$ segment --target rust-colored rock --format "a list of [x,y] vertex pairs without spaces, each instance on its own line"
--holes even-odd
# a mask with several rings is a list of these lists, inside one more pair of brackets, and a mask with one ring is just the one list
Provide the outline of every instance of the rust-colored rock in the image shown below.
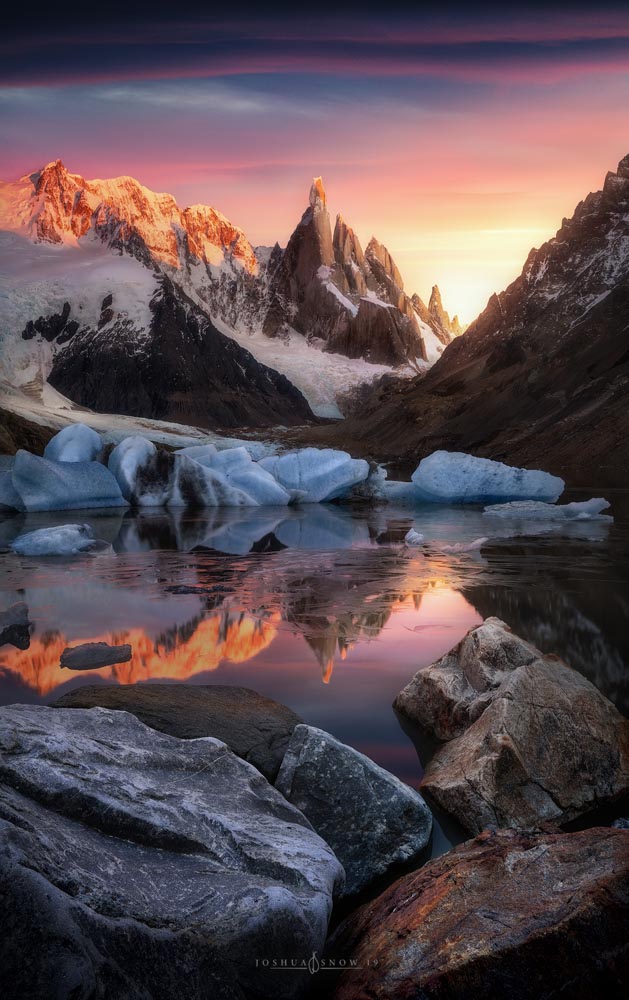
[[396,882],[376,899],[352,914],[338,930],[330,948],[331,955],[354,961],[357,965],[340,976],[333,1000],[508,1000],[535,1000],[568,997],[572,1000],[625,998],[629,985],[629,833],[622,830],[597,828],[571,834],[525,835],[509,831],[487,832]]

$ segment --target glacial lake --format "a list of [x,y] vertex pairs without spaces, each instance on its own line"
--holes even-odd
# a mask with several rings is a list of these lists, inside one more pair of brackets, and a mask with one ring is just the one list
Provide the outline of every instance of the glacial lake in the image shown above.
[[[83,684],[150,683],[244,685],[288,705],[310,724],[326,729],[414,786],[419,785],[426,748],[419,733],[407,733],[391,708],[392,699],[416,672],[445,653],[473,626],[494,614],[544,651],[556,653],[591,680],[625,714],[629,714],[629,491],[606,491],[615,520],[547,524],[488,519],[479,508],[309,505],[299,508],[220,509],[194,513],[155,511],[76,511],[7,516],[0,520],[1,609],[21,600],[27,604],[33,625],[29,650],[0,647],[0,703],[48,703]],[[21,558],[6,549],[14,537],[34,528],[75,522],[88,523],[113,549],[103,554],[58,558]],[[68,645],[102,640],[132,645],[132,661],[89,672],[60,668],[60,654]],[[423,533],[426,544],[417,548],[403,544],[410,526]],[[444,551],[444,546],[465,546],[483,536],[489,540],[475,551]],[[567,494],[561,502],[601,494]]]

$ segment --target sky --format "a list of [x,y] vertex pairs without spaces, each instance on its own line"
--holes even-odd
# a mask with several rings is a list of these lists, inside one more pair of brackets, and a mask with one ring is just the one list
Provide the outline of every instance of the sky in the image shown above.
[[392,251],[408,290],[428,298],[432,284],[438,283],[447,309],[469,323],[484,306],[490,294],[505,287],[520,271],[530,249],[549,239],[588,191],[599,189],[606,175],[629,150],[629,5],[521,5],[510,10],[479,4],[352,5],[310,6],[302,14],[282,5],[207,5],[114,2],[106,11],[29,7],[29,17],[9,13],[0,43],[0,178],[9,181],[60,157],[70,171],[94,178],[130,174],[154,190],[172,192],[181,204],[211,203],[244,229],[253,244],[285,244],[305,208],[312,177],[322,174],[332,215],[340,211],[365,245],[373,234]]

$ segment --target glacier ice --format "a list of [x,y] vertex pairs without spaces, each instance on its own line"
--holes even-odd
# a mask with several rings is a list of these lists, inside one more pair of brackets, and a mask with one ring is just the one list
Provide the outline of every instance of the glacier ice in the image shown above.
[[564,480],[539,470],[527,470],[508,466],[502,463],[458,452],[436,451],[421,461],[411,478],[414,485],[418,500],[436,503],[486,503],[517,500],[538,500],[555,502],[564,490]]
[[404,540],[408,545],[417,546],[423,544],[424,540],[424,535],[415,529],[411,528],[407,533]]
[[259,462],[254,462],[248,450],[242,446],[203,455],[199,457],[189,453],[192,449],[185,450],[190,458],[221,475],[229,485],[241,490],[250,496],[256,504],[270,506],[286,506],[293,497]]
[[210,458],[217,454],[217,447],[211,443],[203,445],[195,445],[177,449],[177,455],[184,455],[200,464],[205,465]]
[[152,442],[138,434],[124,439],[111,451],[108,462],[108,468],[115,477],[123,496],[131,503],[138,506],[162,506],[167,502],[169,490],[169,476],[172,460],[167,452],[160,452]]
[[97,462],[57,462],[35,456],[21,449],[16,455],[12,476],[13,485],[26,511],[37,511],[128,506],[113,475],[106,467]]
[[81,422],[67,426],[57,433],[47,444],[44,451],[44,458],[55,462],[91,462],[97,460],[103,449],[103,443],[99,434],[91,428]]
[[306,448],[278,456],[270,456],[261,460],[258,464],[269,473],[289,492],[298,491],[302,495],[298,498],[305,503],[324,502],[341,497],[355,485],[367,479],[369,472],[369,464],[363,459],[352,459],[348,453],[331,449]]
[[13,485],[12,472],[13,474],[14,458],[11,456],[0,456],[0,509],[23,510],[22,500]]
[[258,506],[258,501],[246,492],[230,484],[220,472],[200,464],[182,454],[174,454],[166,506],[171,507],[183,507],[191,509],[219,506]]
[[528,500],[486,506],[483,515],[504,518],[520,518],[525,520],[548,521],[574,520],[578,521],[601,520],[610,521],[614,519],[609,516],[601,513],[611,506],[604,498],[593,498],[587,501],[569,503],[561,505]]
[[65,524],[58,526],[38,529],[24,534],[15,539],[11,545],[11,549],[17,554],[25,556],[48,556],[71,555],[86,552],[110,550],[111,546],[107,543],[95,538],[93,531],[87,524]]

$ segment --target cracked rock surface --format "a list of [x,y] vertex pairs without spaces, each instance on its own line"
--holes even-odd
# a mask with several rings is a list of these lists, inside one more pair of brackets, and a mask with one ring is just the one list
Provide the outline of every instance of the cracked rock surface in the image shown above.
[[340,977],[333,1000],[410,1000],[455,1000],[536,1000],[569,997],[573,1000],[590,1000],[594,997],[624,998],[629,980],[629,833],[623,830],[596,828],[571,834],[539,835],[509,831],[487,832],[393,883],[382,895],[353,913],[338,929],[329,952],[356,963]]
[[300,974],[272,977],[255,965],[256,957],[306,957],[323,946],[334,893],[342,885],[343,868],[306,819],[253,768],[216,739],[180,740],[148,728],[131,714],[99,708],[87,710],[15,705],[0,709],[0,903],[4,917],[0,951],[0,996],[41,1000],[102,998],[106,1000],[166,1000],[179,995],[194,1000],[256,1000],[293,997],[300,987]]

